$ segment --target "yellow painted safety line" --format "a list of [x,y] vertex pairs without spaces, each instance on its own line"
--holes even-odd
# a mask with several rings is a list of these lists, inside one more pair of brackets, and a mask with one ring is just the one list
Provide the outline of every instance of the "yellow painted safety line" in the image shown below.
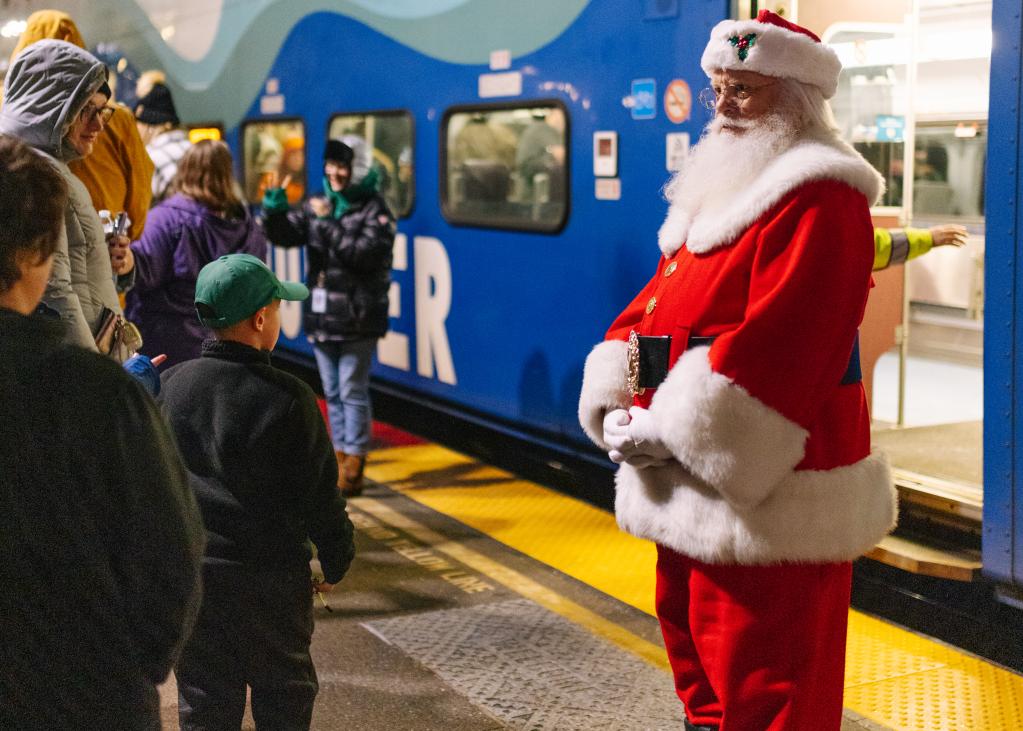
[[[606,594],[653,615],[655,549],[652,544],[621,533],[608,513],[440,446],[429,444],[394,448],[375,452],[367,467],[367,475],[422,504],[463,523]],[[845,680],[845,706],[865,717],[898,731],[1020,731],[1023,727],[1023,676],[851,609]],[[662,653],[657,666],[667,667]]]
[[367,463],[366,476],[443,514],[448,515],[486,535],[650,615],[654,615],[654,572],[656,549],[654,544],[627,534],[618,529],[614,516],[604,510],[525,480],[437,445],[427,444],[375,452]]
[[512,591],[554,612],[663,670],[669,669],[663,649],[520,573],[432,530],[418,522],[392,509],[376,499],[364,498],[358,501],[357,506],[381,522],[411,535],[434,550],[444,554],[508,588]]

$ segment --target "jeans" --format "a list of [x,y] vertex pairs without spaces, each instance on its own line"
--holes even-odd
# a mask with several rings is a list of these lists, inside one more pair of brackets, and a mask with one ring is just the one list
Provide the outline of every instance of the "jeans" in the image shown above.
[[324,342],[314,343],[314,351],[326,401],[334,449],[352,455],[366,455],[370,441],[372,416],[369,389],[369,375],[376,339],[371,338],[347,341]]

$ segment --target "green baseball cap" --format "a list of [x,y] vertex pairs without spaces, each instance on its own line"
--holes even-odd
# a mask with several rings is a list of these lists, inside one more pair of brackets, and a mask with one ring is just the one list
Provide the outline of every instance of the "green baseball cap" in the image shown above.
[[249,254],[231,254],[222,256],[203,267],[198,276],[195,291],[195,302],[199,320],[204,326],[214,329],[226,328],[249,317],[274,300],[302,301],[309,297],[309,291],[305,285],[297,282],[281,282],[262,260]]

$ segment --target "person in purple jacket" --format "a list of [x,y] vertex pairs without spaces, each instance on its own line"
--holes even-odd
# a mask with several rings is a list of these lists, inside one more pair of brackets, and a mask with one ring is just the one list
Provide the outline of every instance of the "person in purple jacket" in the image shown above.
[[147,352],[167,354],[167,366],[198,357],[205,334],[194,310],[195,284],[199,271],[208,263],[226,254],[247,253],[265,260],[267,244],[261,228],[249,214],[235,192],[239,189],[232,176],[233,160],[228,148],[223,142],[204,140],[190,148],[181,161],[173,187],[174,194],[150,211],[143,236],[130,245],[135,258],[136,276],[134,288],[128,292],[126,316],[139,327]]

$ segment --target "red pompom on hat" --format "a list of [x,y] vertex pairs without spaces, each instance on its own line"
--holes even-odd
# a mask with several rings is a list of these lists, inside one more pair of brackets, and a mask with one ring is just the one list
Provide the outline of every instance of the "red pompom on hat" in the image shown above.
[[819,37],[809,30],[790,22],[770,11],[762,10],[754,20],[728,20],[718,23],[711,32],[711,37],[701,59],[701,65],[708,77],[716,70],[745,70],[779,78],[789,78],[818,87],[827,100],[836,93],[841,64],[836,53],[821,42]]

